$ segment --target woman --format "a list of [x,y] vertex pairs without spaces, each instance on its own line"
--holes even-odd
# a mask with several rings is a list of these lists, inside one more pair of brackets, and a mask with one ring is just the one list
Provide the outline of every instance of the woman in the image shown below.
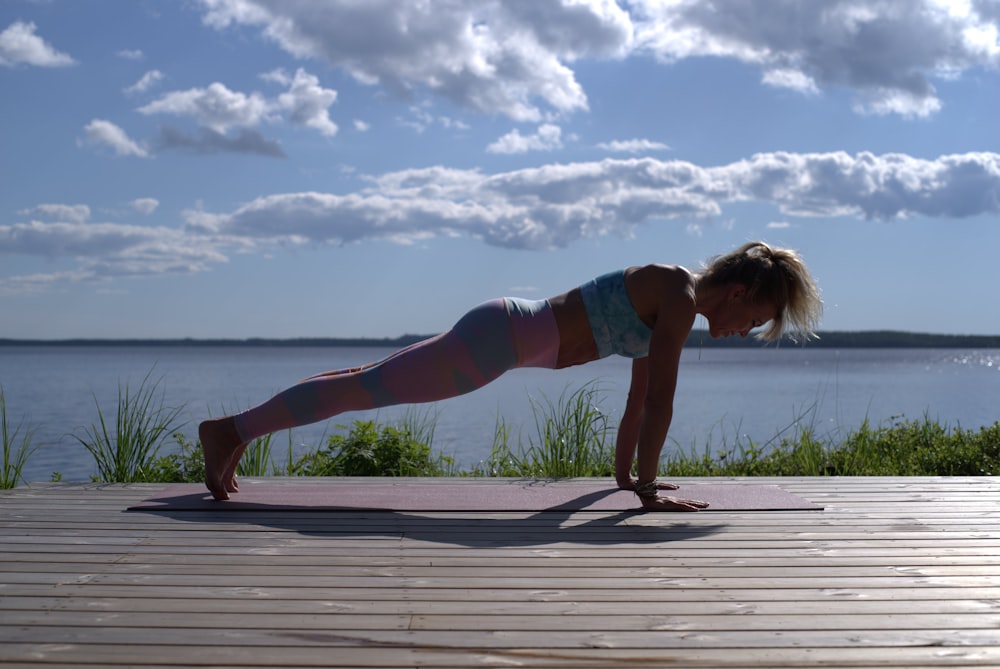
[[[804,263],[794,251],[773,248],[762,242],[752,242],[713,260],[699,273],[674,265],[649,265],[612,272],[546,301],[503,297],[480,305],[462,317],[450,331],[407,347],[382,360],[361,367],[331,371],[312,376],[244,413],[203,422],[198,428],[206,465],[206,484],[215,499],[224,500],[238,489],[235,473],[247,443],[265,434],[325,419],[344,412],[399,404],[437,401],[478,389],[514,367],[564,368],[616,354],[634,358],[629,393],[616,444],[616,480],[620,488],[634,490],[646,509],[696,511],[707,503],[659,495],[657,490],[673,490],[678,486],[656,481],[659,458],[669,429],[681,351],[699,314],[707,319],[711,337],[746,335],[754,328],[770,324],[758,337],[775,342],[786,332],[806,338],[812,335],[822,309],[819,293]],[[631,476],[635,460],[637,479]]]

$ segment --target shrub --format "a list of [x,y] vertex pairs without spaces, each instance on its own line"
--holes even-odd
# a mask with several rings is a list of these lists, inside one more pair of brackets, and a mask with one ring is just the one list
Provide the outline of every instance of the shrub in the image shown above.
[[336,435],[329,437],[326,447],[302,456],[293,464],[289,473],[304,476],[443,476],[452,473],[453,462],[450,458],[434,453],[426,441],[428,434],[433,434],[433,429],[427,427],[427,423],[415,423],[411,419],[398,426],[378,425],[373,421],[354,421],[347,435]]

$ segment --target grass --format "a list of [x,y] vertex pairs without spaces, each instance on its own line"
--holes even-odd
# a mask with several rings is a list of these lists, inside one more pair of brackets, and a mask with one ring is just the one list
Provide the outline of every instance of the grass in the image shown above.
[[[395,426],[360,420],[346,427],[349,433],[332,436],[316,449],[294,458],[290,433],[285,463],[278,465],[273,458],[272,435],[258,439],[249,446],[237,472],[243,476],[453,476],[557,478],[613,476],[614,444],[616,421],[600,410],[602,389],[592,383],[571,392],[568,388],[554,403],[547,398],[531,401],[535,430],[516,429],[498,417],[489,458],[467,470],[460,470],[451,458],[433,450],[437,413],[410,411]],[[865,421],[842,437],[821,436],[801,415],[791,425],[763,443],[736,434],[735,440],[685,449],[667,446],[659,474],[669,477],[725,476],[989,476],[1000,474],[1000,422],[975,430],[948,427],[926,416],[915,421],[897,417],[877,426]],[[77,438],[95,458],[98,473],[94,480],[109,482],[153,481],[174,482],[205,480],[200,446],[177,432],[176,419],[182,409],[165,407],[159,385],[147,376],[136,391],[120,386],[115,422],[112,426],[98,404],[98,422]],[[0,387],[3,448],[2,488],[18,485],[24,466],[35,447],[30,429],[10,426]],[[172,436],[178,448],[172,454],[159,455],[160,447]]]
[[599,410],[601,388],[593,384],[588,384],[573,392],[565,391],[555,403],[543,396],[541,401],[530,399],[535,425],[535,439],[528,439],[527,444],[519,440],[515,449],[510,446],[510,428],[499,418],[495,428],[493,445],[489,459],[472,470],[473,475],[559,478],[572,477],[614,476],[614,429],[607,415]]
[[0,489],[10,489],[16,487],[23,479],[23,470],[30,456],[38,446],[33,440],[33,432],[30,426],[26,426],[23,421],[12,427],[7,415],[5,393],[0,385],[0,435],[2,439],[3,453],[2,468],[0,468]]
[[167,437],[180,427],[177,419],[184,407],[169,408],[165,405],[163,392],[157,392],[161,381],[152,382],[148,373],[134,392],[127,384],[118,386],[118,398],[114,424],[110,423],[95,396],[98,422],[85,429],[83,435],[73,435],[94,457],[97,468],[96,480],[107,482],[143,482],[153,480],[159,448]]
[[820,439],[811,427],[800,428],[794,435],[768,445],[761,445],[748,439],[725,451],[678,453],[667,457],[661,465],[661,473],[666,476],[988,476],[1000,474],[1000,422],[974,430],[951,428],[925,416],[917,421],[898,417],[884,424],[873,426],[866,420],[841,442]]

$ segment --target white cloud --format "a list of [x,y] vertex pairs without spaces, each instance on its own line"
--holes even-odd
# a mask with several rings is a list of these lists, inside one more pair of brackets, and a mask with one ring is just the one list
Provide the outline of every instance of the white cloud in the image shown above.
[[334,136],[339,128],[330,119],[328,109],[336,100],[337,94],[336,90],[320,87],[318,78],[299,68],[292,79],[288,84],[289,90],[278,97],[278,106],[288,113],[290,121],[294,124],[312,128],[327,136]]
[[564,247],[580,239],[611,235],[630,237],[637,226],[659,221],[677,221],[699,229],[700,221],[717,220],[726,204],[750,200],[772,204],[787,217],[850,216],[873,220],[900,220],[915,216],[957,218],[1000,212],[1000,154],[962,154],[927,160],[898,154],[874,155],[770,153],[722,166],[705,168],[686,162],[641,158],[542,166],[491,175],[439,167],[408,170],[381,175],[369,189],[345,195],[310,192],[277,194],[259,198],[228,214],[188,213],[190,229],[254,240],[294,244],[343,243],[382,238],[404,243],[436,236],[465,234],[501,247],[543,249]]
[[429,92],[476,111],[502,114],[520,122],[542,122],[546,108],[561,114],[587,108],[586,96],[567,63],[582,57],[610,57],[624,55],[633,35],[629,16],[610,0],[566,3],[501,2],[497,0],[470,2],[424,3],[372,0],[363,3],[308,0],[292,3],[269,0],[202,0],[205,23],[220,30],[236,24],[258,28],[262,35],[298,58],[312,58],[342,68],[362,83],[379,85],[403,96]]
[[540,125],[534,135],[522,136],[516,128],[500,138],[495,142],[487,146],[487,151],[491,153],[509,154],[522,153],[533,151],[549,151],[563,147],[561,127],[551,124]]
[[87,221],[90,217],[91,213],[89,206],[82,204],[73,205],[57,204],[41,204],[31,208],[19,211],[18,214],[22,216],[34,217],[49,220],[80,223]]
[[212,241],[171,228],[108,223],[32,222],[0,226],[0,255],[15,255],[41,257],[53,259],[72,258],[79,264],[73,271],[47,275],[13,276],[0,279],[0,290],[5,292],[36,291],[69,280],[76,282],[101,280],[118,277],[150,276],[168,273],[188,273],[206,271],[212,264],[226,261],[225,256],[216,249]]
[[[664,161],[649,157],[547,165],[489,174],[478,171],[432,167],[391,172],[369,179],[370,186],[352,193],[294,192],[263,195],[229,212],[184,211],[182,228],[89,222],[89,206],[46,204],[18,213],[52,220],[0,225],[0,254],[51,258],[78,263],[70,274],[80,280],[204,271],[224,260],[227,250],[268,252],[279,246],[341,244],[379,239],[407,245],[437,237],[468,236],[493,246],[518,249],[553,249],[604,236],[631,237],[640,226],[671,225],[698,236],[707,224],[733,225],[725,210],[729,204],[752,201],[772,206],[783,216],[766,224],[771,230],[801,225],[817,217],[851,217],[874,221],[905,221],[916,216],[949,220],[1000,213],[1000,153],[965,153],[926,159],[900,154],[795,153],[775,152],[719,166],[703,167],[681,160]],[[39,289],[51,275],[0,278],[3,290]],[[146,197],[132,202],[136,210],[150,210],[155,200]]]
[[360,132],[367,132],[371,127],[369,123],[359,119],[355,119],[353,122],[353,125],[356,130]]
[[335,135],[338,129],[329,116],[329,108],[336,101],[337,91],[321,86],[317,77],[300,68],[291,77],[279,69],[262,74],[261,78],[268,82],[287,86],[287,91],[274,98],[269,98],[258,92],[246,93],[231,90],[221,82],[214,82],[206,87],[170,92],[138,109],[143,115],[166,114],[193,118],[198,125],[222,137],[231,128],[254,128],[264,123],[279,122],[284,116],[292,124],[311,128],[327,136]]
[[35,34],[36,28],[35,24],[18,21],[13,23],[0,34],[0,65],[11,67],[22,64],[44,67],[59,67],[72,65],[76,62],[68,55],[58,51]]
[[996,11],[985,11],[995,4],[975,2],[976,11],[956,11],[956,3],[933,0],[884,0],[862,4],[853,0],[831,0],[824,2],[758,2],[739,0],[718,0],[711,3],[687,0],[666,3],[655,0],[634,0],[630,4],[640,50],[647,51],[667,62],[700,56],[732,58],[763,69],[763,83],[815,94],[820,87],[846,87],[860,94],[856,108],[867,113],[889,113],[912,117],[928,116],[942,106],[931,80],[982,67],[996,70],[1000,64]]
[[154,198],[138,198],[133,200],[129,203],[132,209],[137,212],[146,215],[152,214],[159,207],[159,201]]
[[127,60],[139,61],[143,59],[144,55],[143,51],[139,49],[124,49],[119,51],[115,54],[120,58]]
[[643,153],[669,150],[669,146],[665,144],[645,139],[631,139],[629,140],[617,140],[597,144],[598,148],[612,152],[631,153]]
[[738,60],[760,69],[762,83],[813,95],[828,87],[844,87],[859,94],[858,111],[918,117],[934,114],[942,105],[932,80],[981,68],[1000,69],[1000,12],[993,0],[886,0],[864,3],[853,0],[800,1],[796,0],[656,0],[544,2],[489,0],[424,3],[372,0],[363,3],[329,0],[201,0],[204,23],[218,30],[247,25],[297,58],[314,59],[345,70],[358,80],[404,97],[439,96],[470,110],[506,116],[518,122],[542,123],[589,107],[587,97],[572,68],[577,61],[653,56],[667,62],[706,56]]
[[401,126],[410,128],[418,133],[422,133],[430,127],[435,124],[448,129],[466,130],[470,128],[468,124],[461,120],[445,116],[436,116],[427,109],[432,106],[428,103],[420,105],[410,105],[408,109],[410,117],[397,117],[397,121]]
[[199,125],[223,134],[231,127],[250,127],[255,126],[268,119],[272,111],[272,106],[258,93],[246,94],[228,89],[223,83],[215,82],[206,87],[171,92],[139,108],[139,112],[145,114],[155,114],[159,113],[194,117]]
[[0,277],[0,296],[32,294],[43,293],[65,284],[86,282],[94,279],[93,273],[83,271],[70,271],[68,272],[41,273]]
[[124,130],[109,121],[100,119],[94,119],[84,128],[88,140],[95,144],[108,146],[114,150],[118,156],[132,156],[145,157],[149,154],[143,147],[128,137]]
[[147,72],[134,84],[124,89],[125,94],[133,94],[142,93],[148,90],[165,77],[161,71],[153,69]]
[[927,118],[940,110],[942,105],[938,97],[925,97],[915,96],[903,91],[876,91],[871,94],[859,99],[854,106],[855,111],[862,114],[885,115],[897,114],[906,118]]
[[775,87],[791,89],[802,93],[811,94],[815,94],[820,91],[812,77],[798,70],[786,68],[777,68],[766,71],[763,75],[762,83]]

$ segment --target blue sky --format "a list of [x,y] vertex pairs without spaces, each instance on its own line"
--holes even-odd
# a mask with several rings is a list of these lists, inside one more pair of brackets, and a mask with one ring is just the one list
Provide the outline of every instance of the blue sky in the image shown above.
[[549,297],[613,268],[656,261],[692,267],[749,239],[799,249],[822,287],[826,307],[822,329],[1000,334],[996,301],[1000,198],[1000,1],[845,1],[461,0],[406,2],[395,0],[126,0],[102,2],[2,0],[0,18],[0,337],[376,337],[441,331],[472,305],[500,295]]

